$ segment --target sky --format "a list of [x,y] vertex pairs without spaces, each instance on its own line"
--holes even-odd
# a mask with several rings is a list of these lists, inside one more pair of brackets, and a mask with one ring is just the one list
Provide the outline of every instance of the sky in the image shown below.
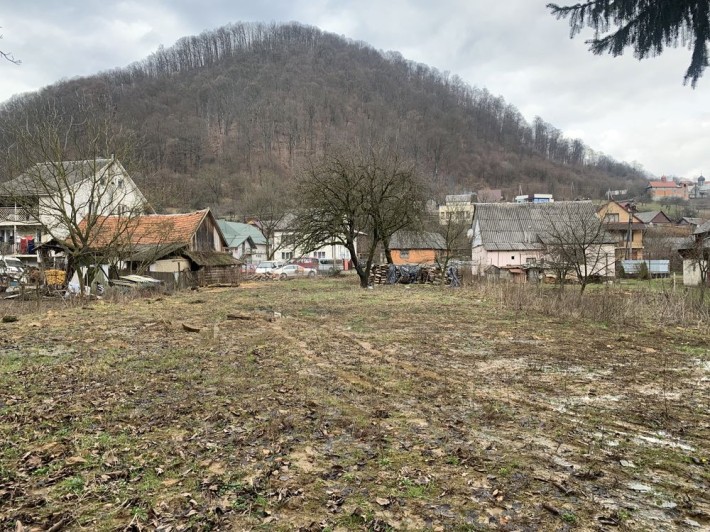
[[62,79],[91,75],[139,61],[161,46],[169,47],[179,38],[240,21],[277,22],[299,22],[358,41],[364,41],[380,51],[399,51],[405,58],[458,76],[470,85],[485,88],[517,107],[530,122],[538,115],[571,138],[580,138],[592,149],[633,164],[638,164],[651,174],[694,178],[703,173],[710,176],[710,71],[694,89],[681,83],[691,57],[688,48],[669,49],[657,57],[639,61],[628,51],[623,57],[594,56],[583,41],[591,36],[590,31],[570,40],[568,22],[555,19],[545,7],[547,0],[364,0],[356,1],[334,0],[117,0],[0,0],[0,50],[22,61],[20,66],[0,61],[0,103],[15,94],[37,90]]

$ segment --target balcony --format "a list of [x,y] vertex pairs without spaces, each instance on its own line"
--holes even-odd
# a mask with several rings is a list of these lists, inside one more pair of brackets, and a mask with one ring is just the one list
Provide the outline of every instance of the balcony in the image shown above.
[[39,208],[31,209],[20,207],[14,207],[0,206],[0,222],[13,222],[27,224],[34,224],[38,223],[39,212]]

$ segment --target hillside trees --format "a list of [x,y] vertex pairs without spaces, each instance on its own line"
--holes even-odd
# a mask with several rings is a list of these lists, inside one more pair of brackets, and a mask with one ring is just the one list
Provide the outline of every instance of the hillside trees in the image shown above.
[[[37,94],[18,97],[0,107],[2,118],[25,114],[49,97],[60,102],[78,93],[102,94],[114,103],[117,122],[140,133],[146,172],[163,176],[163,186],[154,192],[161,196],[175,195],[160,201],[166,207],[183,208],[198,198],[217,210],[229,210],[227,194],[205,194],[202,177],[217,175],[222,167],[244,182],[255,181],[263,171],[289,177],[307,159],[321,156],[336,144],[367,145],[379,136],[396,145],[401,154],[414,162],[435,186],[443,189],[504,188],[509,196],[522,184],[569,187],[571,182],[588,197],[598,196],[608,189],[631,188],[630,183],[640,180],[642,174],[622,164],[601,168],[581,141],[565,139],[561,132],[541,119],[531,126],[514,106],[499,97],[426,66],[405,60],[400,54],[378,52],[368,46],[298,24],[268,25],[246,23],[231,25],[178,41],[174,46],[158,50],[143,61],[89,78],[61,82]],[[13,143],[10,138],[0,140],[0,150]],[[539,179],[530,177],[529,167],[538,168]]]
[[569,18],[572,38],[585,27],[591,28],[596,32],[594,38],[587,41],[593,54],[609,53],[613,56],[620,56],[627,47],[631,47],[636,57],[641,60],[651,56],[661,55],[665,47],[676,47],[680,44],[692,48],[691,62],[684,77],[684,83],[690,82],[694,89],[708,64],[708,44],[710,40],[710,3],[706,0],[616,0],[612,2],[605,0],[592,0],[567,6],[551,3],[546,5],[557,18]]

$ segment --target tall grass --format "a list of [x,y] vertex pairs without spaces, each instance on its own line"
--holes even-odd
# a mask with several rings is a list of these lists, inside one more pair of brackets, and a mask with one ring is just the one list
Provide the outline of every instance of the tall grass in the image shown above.
[[595,287],[580,295],[578,287],[568,285],[564,290],[548,285],[480,282],[476,288],[483,296],[498,302],[503,307],[520,311],[531,311],[550,316],[560,316],[584,319],[611,324],[631,325],[646,322],[667,325],[678,325],[710,327],[710,305],[708,301],[701,302],[698,290],[683,288],[675,290],[651,288],[635,286],[631,288],[616,284]]

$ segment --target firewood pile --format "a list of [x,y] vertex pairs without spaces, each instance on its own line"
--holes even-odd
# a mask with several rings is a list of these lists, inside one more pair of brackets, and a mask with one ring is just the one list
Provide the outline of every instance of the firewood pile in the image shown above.
[[257,281],[269,281],[280,280],[280,275],[268,272],[264,273],[255,274],[246,277],[246,280]]
[[[370,284],[441,284],[443,273],[440,267],[433,265],[405,265],[399,266],[384,264],[382,265],[374,265],[371,270],[369,280]],[[457,268],[449,268],[446,277],[445,284],[451,284],[454,277],[461,279]]]

